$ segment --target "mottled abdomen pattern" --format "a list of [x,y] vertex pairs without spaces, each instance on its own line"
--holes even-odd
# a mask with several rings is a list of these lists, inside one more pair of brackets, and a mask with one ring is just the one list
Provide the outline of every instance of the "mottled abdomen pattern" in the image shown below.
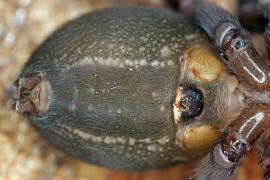
[[37,73],[42,75],[50,84],[49,101],[49,107],[47,111],[41,114],[27,116],[32,123],[44,137],[57,147],[73,156],[91,163],[115,169],[134,170],[146,170],[166,167],[189,159],[176,143],[176,131],[172,112],[176,89],[180,83],[180,58],[184,51],[194,44],[206,41],[204,36],[199,28],[177,13],[163,9],[140,7],[115,7],[89,13],[66,24],[47,39],[33,54],[23,70],[21,77]]

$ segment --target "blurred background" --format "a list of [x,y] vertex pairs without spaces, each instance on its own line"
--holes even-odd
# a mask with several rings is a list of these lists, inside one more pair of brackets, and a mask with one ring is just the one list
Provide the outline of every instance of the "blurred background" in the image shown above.
[[[150,6],[156,6],[168,8],[164,0],[0,0],[0,180],[33,180],[52,180],[84,180],[88,179],[95,180],[117,180],[156,179],[160,180],[189,179],[194,173],[195,162],[168,168],[163,170],[138,173],[131,173],[108,170],[76,160],[55,149],[35,131],[28,122],[15,112],[9,109],[6,104],[5,94],[5,90],[11,83],[15,81],[25,63],[35,48],[53,31],[69,20],[79,16],[84,13],[96,9],[116,5],[138,4]],[[251,179],[256,180],[262,179],[263,173],[258,164],[259,156],[253,151],[239,171],[237,180]],[[235,14],[236,8],[237,0],[210,0]]]

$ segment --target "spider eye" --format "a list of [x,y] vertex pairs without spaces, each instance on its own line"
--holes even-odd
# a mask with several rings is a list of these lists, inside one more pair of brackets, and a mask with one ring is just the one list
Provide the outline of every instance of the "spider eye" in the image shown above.
[[203,92],[198,88],[196,86],[187,84],[188,85],[180,85],[177,91],[175,104],[174,105],[174,109],[175,117],[179,117],[177,118],[180,122],[180,118],[183,122],[184,121],[190,120],[198,116],[202,113],[204,105],[204,99]]
[[203,109],[203,104],[204,106],[203,100],[203,96],[202,92],[198,89],[192,86],[188,86],[183,89],[183,96],[180,102],[180,104],[184,105],[185,109],[183,109],[182,118],[182,119],[186,120],[191,119],[195,117],[200,115]]
[[207,103],[207,97],[204,97],[204,92],[198,86],[191,84],[185,84],[183,85],[179,85],[176,96],[176,100],[174,106],[174,117],[177,124],[178,128],[176,136],[177,138],[177,142],[181,149],[190,155],[195,157],[204,153],[216,139],[220,136],[221,132],[216,130],[218,129],[210,123],[209,120],[206,123],[206,117],[209,117],[209,109],[209,104],[205,103],[205,100]]

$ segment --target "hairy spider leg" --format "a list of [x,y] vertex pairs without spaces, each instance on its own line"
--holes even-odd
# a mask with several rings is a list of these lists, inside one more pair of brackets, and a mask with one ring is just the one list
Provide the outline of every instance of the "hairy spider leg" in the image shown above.
[[269,73],[270,71],[270,67],[269,62],[264,59],[256,50],[248,38],[248,33],[241,27],[240,23],[227,12],[224,10],[216,6],[205,1],[195,1],[195,18],[201,26],[209,35],[215,42],[215,45],[223,50],[227,57],[229,57],[228,61],[226,64],[228,68],[242,80],[246,82],[250,86],[258,90],[264,90],[269,87],[270,81]]
[[[270,180],[270,128],[267,128],[258,141],[257,145],[262,147],[258,148],[259,149],[261,153],[261,157],[260,164],[265,171],[264,179],[266,180]],[[261,9],[262,8],[264,13],[264,17],[267,23],[265,27],[265,31],[263,35],[264,37],[266,52],[266,56],[269,61],[270,59],[270,3],[266,3],[266,4],[261,5]]]
[[[228,58],[228,60],[225,64],[239,79],[240,83],[244,84],[255,91],[262,92],[266,92],[270,84],[269,72],[270,72],[269,63],[267,59],[262,57],[255,49],[251,42],[249,41],[247,32],[243,30],[239,22],[224,10],[216,6],[205,1],[194,1],[194,9],[195,19],[198,23],[208,34],[214,41],[216,46],[222,49],[225,54]],[[236,170],[239,165],[245,156],[247,151],[250,151],[252,145],[260,136],[270,124],[270,111],[269,104],[257,101],[254,104],[246,103],[247,107],[242,112],[227,129],[223,135],[213,146],[211,150],[201,163],[202,167],[198,175],[206,179],[232,179],[235,175]]]
[[235,175],[237,169],[239,165],[245,156],[247,151],[250,151],[252,145],[260,136],[270,124],[270,110],[268,104],[251,104],[246,110],[241,113],[238,117],[228,128],[225,135],[213,146],[209,154],[206,156],[201,164],[202,166],[199,172],[198,176],[203,176],[208,178],[206,179],[232,179]]
[[264,36],[265,44],[267,55],[268,60],[270,60],[270,3],[268,3],[263,6],[264,10],[264,18],[266,19],[267,23],[265,29]]
[[270,180],[270,128],[267,128],[258,140],[256,144],[257,149],[261,152],[261,157],[260,164],[263,168],[265,171],[265,176],[264,174],[265,180]]

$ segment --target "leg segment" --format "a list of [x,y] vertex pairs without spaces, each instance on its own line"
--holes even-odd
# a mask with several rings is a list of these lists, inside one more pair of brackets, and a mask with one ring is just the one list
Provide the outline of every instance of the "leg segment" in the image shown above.
[[257,143],[256,142],[256,147],[260,150],[261,154],[261,159],[260,163],[263,168],[265,171],[265,180],[270,180],[270,128],[268,127],[259,139]]
[[217,144],[214,145],[212,149],[204,159],[202,163],[202,168],[198,175],[200,178],[204,177],[207,179],[213,179],[217,180],[222,179],[232,179],[234,176],[237,168],[245,156],[247,151],[250,151],[252,145],[270,124],[270,110],[267,104],[252,104],[229,126],[225,136],[219,140]]
[[194,3],[194,9],[195,18],[201,26],[209,35],[214,41],[216,46],[222,49],[228,58],[228,62],[225,62],[228,68],[240,78],[245,81],[249,83],[249,85],[255,89],[263,90],[269,87],[270,83],[269,73],[270,71],[270,65],[268,61],[261,56],[259,54],[255,49],[252,44],[248,39],[248,35],[241,27],[239,22],[228,13],[222,9],[218,7],[203,0],[199,0]]
[[265,43],[267,54],[268,60],[270,60],[270,3],[268,3],[263,7],[265,7],[264,10],[264,17],[267,22],[267,23],[264,34]]

